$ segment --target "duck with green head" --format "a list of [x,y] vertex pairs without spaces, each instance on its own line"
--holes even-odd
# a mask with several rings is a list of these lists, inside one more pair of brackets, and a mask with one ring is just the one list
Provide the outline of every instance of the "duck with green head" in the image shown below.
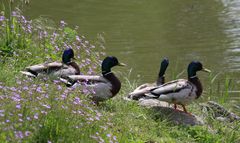
[[163,59],[160,64],[160,69],[158,75],[158,79],[157,77],[156,83],[146,83],[142,85],[141,85],[134,90],[133,92],[129,93],[128,98],[135,100],[139,100],[139,99],[144,97],[146,95],[143,95],[149,92],[149,91],[157,86],[161,85],[165,83],[165,73],[169,64],[169,60],[167,58],[163,58]]
[[102,70],[102,76],[92,75],[74,75],[68,76],[68,81],[66,82],[66,80],[62,79],[63,82],[67,83],[71,80],[70,84],[71,83],[74,83],[73,87],[79,87],[79,85],[82,89],[86,89],[90,91],[94,91],[91,94],[91,98],[94,102],[98,103],[99,102],[104,101],[113,97],[119,92],[121,88],[121,84],[120,80],[116,77],[114,73],[112,73],[111,69],[116,66],[125,66],[125,64],[119,62],[117,58],[113,56],[107,56],[102,62],[101,68]]
[[196,73],[199,71],[211,72],[207,69],[202,66],[202,65],[203,64],[198,61],[194,61],[190,63],[187,70],[188,72],[188,80],[182,79],[175,80],[164,84],[150,90],[150,93],[144,94],[148,97],[157,99],[161,101],[165,101],[169,103],[173,103],[174,104],[174,108],[177,109],[177,105],[181,105],[183,108],[184,112],[188,113],[185,107],[185,106],[201,96],[203,89],[202,85]]
[[71,49],[65,49],[62,56],[62,62],[56,62],[39,64],[27,67],[26,66],[26,71],[21,71],[22,74],[32,77],[37,77],[41,75],[50,75],[58,77],[65,77],[68,75],[78,75],[80,74],[80,70],[79,67],[76,62],[72,61],[73,58],[74,60],[74,51]]

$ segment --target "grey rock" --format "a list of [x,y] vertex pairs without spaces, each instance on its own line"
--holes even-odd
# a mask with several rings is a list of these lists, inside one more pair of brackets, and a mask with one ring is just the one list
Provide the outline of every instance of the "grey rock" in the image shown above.
[[226,122],[224,121],[228,121],[232,122],[235,121],[240,120],[240,117],[234,113],[224,108],[223,106],[216,102],[212,101],[208,101],[207,103],[203,103],[201,104],[202,108],[206,108],[209,113],[212,113],[213,117],[218,120],[221,121]]
[[189,114],[182,111],[176,110],[174,108],[170,107],[169,103],[157,100],[158,99],[143,99],[139,100],[139,105],[150,108],[154,110],[154,114],[159,117],[167,120],[176,124],[189,125],[203,125],[204,123],[203,119],[202,119],[199,117],[198,116]]
[[155,107],[159,106],[166,107],[171,107],[169,106],[170,104],[169,103],[162,101],[160,101],[156,99],[147,99],[141,98],[139,101],[139,105],[147,107]]

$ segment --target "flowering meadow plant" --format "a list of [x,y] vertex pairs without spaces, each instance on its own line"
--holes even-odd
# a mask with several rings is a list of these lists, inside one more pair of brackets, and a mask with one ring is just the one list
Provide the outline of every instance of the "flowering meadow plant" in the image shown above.
[[116,142],[116,136],[108,134],[108,129],[112,124],[109,118],[104,117],[88,99],[83,96],[79,96],[82,94],[76,90],[63,86],[60,82],[56,81],[54,83],[50,82],[45,82],[34,80],[27,78],[20,79],[17,79],[15,86],[6,86],[1,81],[0,86],[0,140],[3,140],[11,142],[22,142],[29,141],[44,142],[51,141],[55,142],[62,141],[73,141],[73,137],[79,141],[88,141],[93,140],[101,142],[104,142],[104,140]]
[[42,62],[61,61],[61,57],[63,50],[70,48],[74,49],[76,61],[78,63],[83,74],[97,74],[100,66],[102,55],[104,55],[103,48],[103,44],[97,47],[87,40],[84,36],[78,35],[78,27],[73,29],[69,27],[66,22],[61,21],[56,25],[48,25],[48,19],[41,18],[34,20],[29,20],[21,14],[23,13],[17,8],[8,15],[5,10],[0,12],[0,62],[2,75],[0,77],[0,140],[7,142],[94,142],[117,142],[117,137],[113,135],[109,129],[112,124],[109,117],[105,117],[90,100],[86,97],[87,91],[83,93],[73,88],[68,88],[58,80],[51,81],[47,78],[41,79],[31,79],[27,77],[20,76],[19,71],[23,69],[28,65],[35,64]]

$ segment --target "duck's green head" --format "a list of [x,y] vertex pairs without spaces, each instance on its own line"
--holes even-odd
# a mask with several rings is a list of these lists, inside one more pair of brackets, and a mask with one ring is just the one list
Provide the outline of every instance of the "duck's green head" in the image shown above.
[[211,72],[211,71],[203,67],[202,63],[198,61],[193,61],[189,64],[188,69],[188,76],[189,78],[194,77],[196,76],[196,72],[199,71]]
[[166,70],[169,64],[169,60],[166,58],[164,58],[161,62],[160,66],[159,77],[165,76],[164,75]]
[[62,62],[66,64],[67,64],[71,62],[71,59],[74,59],[74,51],[73,50],[69,48],[69,49],[64,50],[62,57]]
[[115,66],[125,66],[125,64],[121,63],[119,63],[118,59],[116,57],[112,56],[109,56],[105,58],[102,63],[102,74],[107,74],[105,73],[111,72],[111,68]]

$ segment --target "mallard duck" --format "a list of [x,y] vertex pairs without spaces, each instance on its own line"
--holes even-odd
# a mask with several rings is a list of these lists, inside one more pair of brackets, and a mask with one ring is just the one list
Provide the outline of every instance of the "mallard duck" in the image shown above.
[[194,100],[199,98],[201,95],[203,90],[202,85],[199,79],[196,74],[197,70],[198,71],[212,72],[201,65],[203,64],[198,61],[194,61],[190,63],[187,70],[188,72],[188,80],[182,79],[175,80],[164,84],[150,90],[150,93],[147,93],[146,96],[150,98],[155,98],[159,100],[169,102],[167,103],[172,103],[174,104],[174,108],[177,109],[177,105],[181,105],[183,108],[184,112],[188,113],[185,107],[185,105],[186,105],[190,103]]
[[[102,62],[101,69],[102,67],[102,76],[92,75],[70,75],[67,80],[62,78],[61,80],[65,83],[69,84],[74,83],[73,87],[76,88],[80,86],[82,89],[86,89],[90,91],[94,91],[91,94],[91,99],[96,103],[100,103],[98,102],[104,101],[113,97],[118,93],[121,87],[121,83],[119,79],[115,76],[115,74],[111,72],[111,68],[115,66],[125,66],[125,64],[119,62],[117,58],[113,56],[107,56]],[[73,81],[79,81],[75,83]]]
[[159,74],[158,72],[158,77],[155,83],[150,83],[152,84],[146,83],[136,88],[133,92],[129,93],[128,98],[135,100],[137,100],[145,96],[143,95],[145,94],[157,86],[161,85],[165,83],[165,72],[169,64],[169,60],[166,58],[164,58],[161,62],[160,67]]
[[42,75],[50,75],[58,77],[65,77],[68,75],[76,75],[80,74],[80,70],[79,67],[76,62],[72,61],[73,58],[74,60],[74,51],[71,49],[65,49],[62,56],[62,62],[56,62],[39,64],[27,67],[26,66],[26,71],[21,71],[22,74],[32,77],[36,77]]

